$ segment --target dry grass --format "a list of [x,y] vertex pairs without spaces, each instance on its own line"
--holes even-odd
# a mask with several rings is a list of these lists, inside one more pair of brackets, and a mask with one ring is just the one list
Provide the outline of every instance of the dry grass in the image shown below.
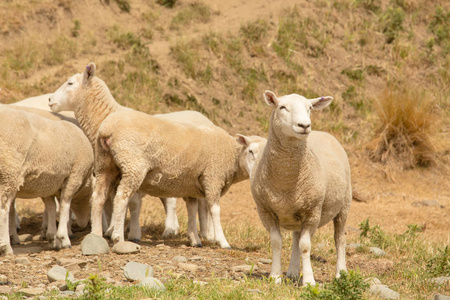
[[432,141],[433,131],[433,126],[436,121],[436,117],[432,112],[432,103],[429,97],[423,93],[419,94],[412,93],[407,87],[399,88],[394,86],[390,86],[384,90],[382,94],[378,99],[376,112],[379,119],[379,123],[376,137],[369,147],[370,155],[373,160],[390,166],[394,165],[404,169],[413,168],[417,166],[427,167],[434,164],[436,151]]

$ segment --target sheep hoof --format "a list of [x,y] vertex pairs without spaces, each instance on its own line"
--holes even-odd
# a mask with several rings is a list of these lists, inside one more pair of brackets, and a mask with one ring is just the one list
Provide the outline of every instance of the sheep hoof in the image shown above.
[[202,248],[203,246],[200,242],[199,244],[193,245],[193,247],[198,248]]
[[8,255],[13,254],[13,250],[12,250],[11,246],[7,245],[0,245],[0,256],[4,256]]

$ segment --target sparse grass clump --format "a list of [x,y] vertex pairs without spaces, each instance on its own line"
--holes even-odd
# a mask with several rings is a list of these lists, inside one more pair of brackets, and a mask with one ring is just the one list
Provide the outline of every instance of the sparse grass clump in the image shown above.
[[378,100],[377,113],[379,120],[377,135],[371,146],[370,155],[373,160],[387,164],[392,164],[397,165],[404,169],[413,168],[417,166],[429,166],[434,162],[435,148],[432,142],[432,126],[437,117],[431,111],[432,105],[431,101],[424,93],[420,94],[415,94],[406,88],[399,89],[391,86],[382,93]]
[[123,32],[118,25],[114,25],[112,28],[107,31],[107,35],[110,40],[120,48],[122,49],[126,49],[130,48],[134,46],[141,46],[142,44],[140,37],[131,32]]
[[170,25],[170,29],[177,30],[192,23],[206,23],[210,21],[212,13],[212,11],[210,7],[200,2],[192,3],[178,13],[172,20]]
[[384,26],[383,28],[383,32],[386,37],[386,43],[390,44],[398,37],[400,32],[403,31],[403,22],[405,18],[405,13],[401,7],[394,7],[390,6],[387,10],[382,16],[381,21]]

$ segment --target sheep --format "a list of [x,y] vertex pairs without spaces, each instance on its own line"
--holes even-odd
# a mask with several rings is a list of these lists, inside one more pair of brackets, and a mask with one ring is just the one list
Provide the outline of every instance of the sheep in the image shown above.
[[16,196],[22,198],[27,198],[59,196],[61,200],[60,221],[53,246],[57,249],[71,246],[67,231],[67,225],[69,217],[69,211],[72,198],[77,192],[83,192],[82,185],[86,186],[92,175],[92,169],[94,156],[89,141],[78,127],[68,122],[51,120],[6,106],[0,106],[0,148],[2,152],[0,159],[0,255],[11,254],[13,253],[10,243],[8,230],[10,206]]
[[[91,62],[82,74],[78,73],[71,77],[54,93],[49,102],[52,111],[73,110],[85,133],[95,145],[95,166],[96,182],[92,199],[92,211],[91,216],[92,230],[94,234],[101,235],[101,211],[106,198],[116,186],[116,194],[114,200],[114,210],[115,226],[112,236],[114,242],[123,241],[123,222],[124,208],[130,197],[138,191],[161,197],[176,196],[186,198],[190,203],[195,198],[205,198],[210,209],[214,230],[214,236],[222,248],[230,248],[221,228],[219,199],[228,189],[232,183],[248,178],[246,171],[240,167],[240,155],[242,148],[227,132],[217,126],[196,126],[159,118],[121,106],[115,101],[105,83],[95,75],[96,66]],[[194,238],[201,245],[195,230]]]
[[[141,236],[141,229],[139,225],[139,217],[141,205],[141,200],[144,195],[141,193],[131,198],[129,204],[130,214],[130,218],[128,239],[136,242],[140,240]],[[168,237],[172,235],[176,235],[178,233],[179,227],[178,219],[176,213],[176,198],[161,198],[166,213],[165,228],[163,233],[163,237]],[[35,108],[51,112],[51,111],[48,105],[48,99],[52,94],[50,93],[28,98],[11,104],[9,105],[16,107],[24,107],[21,109],[37,113],[37,112],[33,110]],[[64,111],[57,114],[53,113],[54,117],[71,122],[78,126],[79,124],[75,117],[74,113],[71,111]],[[105,213],[103,220],[103,227],[108,235],[111,231],[114,223],[108,224],[107,220],[111,218]],[[43,225],[44,229],[46,227],[44,223]],[[47,211],[44,216],[48,215]],[[112,201],[107,201],[107,203],[111,202]]]
[[350,208],[352,193],[349,161],[344,149],[336,139],[328,133],[317,131],[311,131],[310,111],[321,109],[330,104],[333,98],[329,96],[311,99],[295,94],[278,97],[272,91],[266,91],[263,96],[267,104],[273,108],[270,119],[268,140],[263,152],[257,159],[251,171],[251,191],[257,207],[260,218],[264,226],[270,233],[273,255],[273,260],[270,276],[280,283],[282,274],[281,259],[282,238],[279,227],[293,231],[292,253],[287,276],[293,279],[299,278],[301,250],[303,284],[315,284],[310,258],[311,238],[316,230],[332,220],[334,224],[334,236],[337,255],[336,274],[337,279],[342,271],[346,271],[345,252],[345,224]]

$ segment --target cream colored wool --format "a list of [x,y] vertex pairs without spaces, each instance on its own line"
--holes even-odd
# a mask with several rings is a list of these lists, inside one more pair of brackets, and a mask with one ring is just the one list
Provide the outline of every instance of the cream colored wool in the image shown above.
[[13,254],[10,244],[8,225],[10,206],[15,197],[27,198],[59,196],[61,200],[60,223],[53,245],[54,248],[70,247],[70,240],[67,233],[67,226],[71,201],[73,197],[84,183],[88,181],[92,173],[93,155],[89,142],[80,129],[71,123],[63,121],[54,121],[6,106],[0,106],[0,148],[2,152],[0,159],[0,254]]
[[205,198],[209,205],[213,221],[215,237],[223,248],[228,248],[229,244],[224,237],[220,222],[219,198],[226,192],[232,183],[248,178],[248,174],[239,163],[242,147],[224,130],[216,126],[201,126],[156,117],[121,106],[115,101],[105,83],[95,76],[95,65],[90,63],[83,74],[77,74],[73,76],[54,93],[49,104],[53,111],[73,110],[84,131],[94,145],[96,157],[95,164],[96,184],[92,201],[92,232],[101,235],[100,216],[105,199],[117,184],[117,190],[114,202],[115,227],[112,237],[115,242],[123,240],[124,207],[134,193],[141,192],[160,197]]

